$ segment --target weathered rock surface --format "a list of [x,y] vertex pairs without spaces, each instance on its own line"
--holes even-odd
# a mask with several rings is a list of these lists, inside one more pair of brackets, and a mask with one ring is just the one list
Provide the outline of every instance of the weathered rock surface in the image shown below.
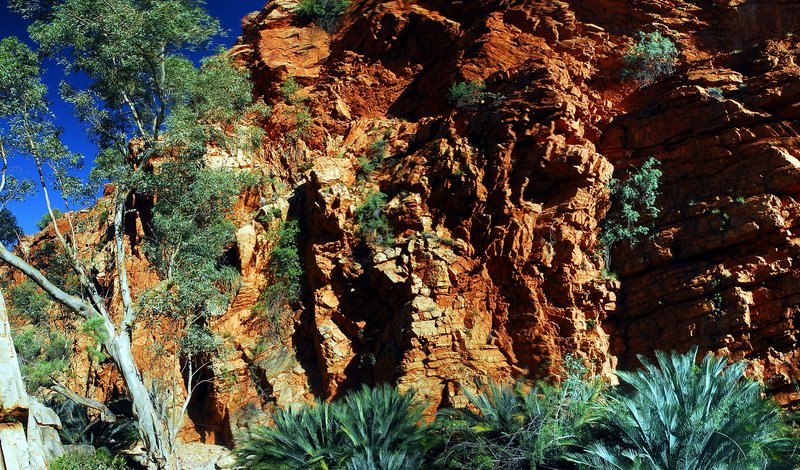
[[[240,46],[248,51],[261,94],[279,105],[278,83],[293,75],[303,86],[315,123],[306,141],[315,157],[302,193],[302,215],[307,231],[308,294],[294,347],[314,347],[318,376],[312,392],[333,397],[357,383],[390,380],[418,389],[435,404],[458,403],[458,387],[479,376],[552,375],[566,352],[591,358],[598,372],[635,365],[635,354],[699,344],[705,349],[752,361],[752,372],[788,401],[799,376],[795,315],[800,287],[795,273],[798,176],[796,30],[800,28],[799,5],[778,1],[745,1],[690,4],[678,1],[494,2],[355,2],[330,40],[313,41],[305,25],[285,19],[291,3],[272,3],[248,24]],[[614,251],[612,266],[622,283],[601,279],[596,237],[599,222],[608,208],[606,185],[613,174],[619,177],[652,155],[662,162],[664,181],[652,240]],[[661,30],[680,47],[677,73],[645,89],[621,80],[622,56],[639,30]],[[365,246],[353,222],[354,209],[375,189],[388,194],[386,211],[397,240],[392,247]],[[455,110],[447,101],[447,88],[463,80],[484,80],[492,95],[477,109]],[[361,159],[383,138],[387,156],[374,174],[357,175]],[[720,88],[726,97],[718,102],[707,89]]]

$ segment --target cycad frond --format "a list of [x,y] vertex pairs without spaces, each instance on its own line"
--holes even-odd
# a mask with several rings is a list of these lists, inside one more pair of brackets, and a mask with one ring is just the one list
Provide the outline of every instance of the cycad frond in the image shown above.
[[365,386],[358,391],[348,394],[343,401],[337,404],[336,413],[342,431],[348,438],[348,444],[352,446],[354,456],[358,456],[363,461],[371,461],[378,465],[382,459],[390,459],[390,455],[403,455],[410,460],[418,459],[425,451],[428,445],[427,425],[422,424],[423,407],[415,402],[413,392],[401,394],[393,386],[381,385],[371,389]]
[[745,363],[728,364],[726,359],[708,355],[696,366],[697,347],[684,354],[656,352],[654,363],[640,356],[643,369],[632,372],[618,372],[621,381],[631,389],[630,393],[614,395],[605,406],[603,427],[608,437],[608,445],[598,444],[587,446],[583,455],[572,455],[572,460],[592,468],[617,468],[621,465],[657,469],[690,468],[698,470],[713,470],[747,468],[774,468],[776,451],[785,444],[779,410],[775,404],[762,398],[759,385],[743,378]]
[[331,406],[326,403],[319,402],[314,406],[308,406],[295,410],[278,410],[274,415],[275,427],[262,427],[255,429],[237,450],[239,465],[255,470],[290,469],[300,468],[307,469],[319,469],[330,468],[335,463],[341,461],[344,457],[343,437],[338,428],[338,423]]

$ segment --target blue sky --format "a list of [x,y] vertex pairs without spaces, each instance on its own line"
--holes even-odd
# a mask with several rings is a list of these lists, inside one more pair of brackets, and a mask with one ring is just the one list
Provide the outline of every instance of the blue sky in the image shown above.
[[[49,87],[52,107],[59,125],[64,129],[63,140],[72,151],[85,155],[87,164],[84,173],[88,174],[96,149],[89,141],[82,125],[73,118],[71,107],[60,99],[57,92],[58,83],[65,78],[62,70],[54,61],[45,62],[46,69],[45,82]],[[206,4],[207,10],[219,19],[223,29],[228,31],[226,37],[217,38],[216,44],[231,46],[241,32],[241,21],[244,16],[253,11],[262,9],[267,0],[208,0]],[[37,231],[36,223],[47,210],[41,194],[37,193],[23,202],[10,203],[9,207],[16,216],[20,225],[27,234]],[[9,11],[6,0],[0,0],[0,37],[15,35],[28,42],[27,33],[27,23],[19,16]],[[33,177],[36,171],[33,165],[24,161],[10,162],[12,174]]]

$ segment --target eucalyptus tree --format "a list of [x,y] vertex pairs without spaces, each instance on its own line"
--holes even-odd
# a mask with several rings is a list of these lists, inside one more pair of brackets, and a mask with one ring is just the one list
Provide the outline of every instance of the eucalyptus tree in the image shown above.
[[[69,292],[44,273],[1,246],[0,259],[27,276],[64,307],[93,326],[95,338],[119,370],[130,397],[137,426],[148,455],[149,467],[177,469],[174,438],[190,397],[180,406],[178,419],[167,419],[163,398],[148,385],[132,356],[131,335],[138,322],[154,316],[172,316],[180,328],[181,350],[174,352],[193,362],[195,354],[211,354],[218,346],[207,330],[207,315],[220,311],[233,285],[233,274],[220,260],[225,244],[231,240],[231,226],[223,220],[231,198],[238,190],[238,180],[225,171],[208,168],[203,159],[207,144],[234,145],[242,141],[242,116],[250,115],[252,94],[246,75],[220,55],[197,69],[185,52],[206,47],[219,29],[218,22],[205,12],[200,0],[47,0],[30,2],[10,1],[13,9],[33,20],[29,32],[44,53],[59,59],[69,73],[82,73],[90,84],[82,90],[62,82],[60,95],[73,106],[100,150],[91,173],[95,181],[113,183],[113,237],[116,292],[109,296],[99,291],[91,261],[81,254],[72,213],[66,212],[63,223],[57,223],[49,188],[56,188],[66,204],[85,195],[91,185],[70,175],[69,170],[81,161],[61,143],[60,133],[49,110],[37,55],[17,41],[17,50],[0,57],[0,70],[11,70],[0,85],[3,116],[16,138],[14,152],[34,161],[55,237],[80,288]],[[127,224],[139,214],[134,205],[144,200],[154,204],[152,220],[143,220],[148,238],[145,251],[164,281],[135,300],[126,268]]]

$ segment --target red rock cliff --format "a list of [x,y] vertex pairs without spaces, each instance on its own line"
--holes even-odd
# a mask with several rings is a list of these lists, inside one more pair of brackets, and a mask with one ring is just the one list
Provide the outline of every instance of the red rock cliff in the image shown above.
[[[261,94],[281,107],[278,85],[290,75],[303,85],[314,117],[307,153],[310,167],[298,201],[307,232],[308,297],[298,323],[295,347],[315,348],[316,393],[329,397],[356,383],[389,380],[420,389],[434,403],[455,404],[458,386],[476,376],[545,375],[555,372],[564,353],[577,353],[592,359],[598,371],[635,364],[635,355],[658,349],[700,347],[752,361],[752,370],[787,401],[798,376],[794,318],[800,285],[794,272],[798,179],[796,30],[800,27],[800,4],[780,1],[608,1],[597,2],[493,1],[354,2],[333,36],[297,22],[291,15],[292,2],[274,2],[247,23],[239,50],[250,64]],[[621,282],[603,281],[596,252],[598,223],[608,208],[606,183],[653,156],[660,160],[664,177],[654,235],[645,242],[615,250],[611,263]],[[638,31],[661,31],[679,46],[677,73],[646,88],[621,81],[622,57]],[[352,220],[353,209],[373,186],[389,196],[387,210],[398,241],[391,248],[361,251]],[[464,80],[483,80],[498,100],[471,110],[454,110],[447,100],[448,87]],[[389,154],[373,177],[356,183],[357,158],[385,133]],[[723,90],[722,101],[709,95],[710,87]]]
[[[800,175],[798,38],[800,5],[789,1],[582,0],[354,1],[333,36],[295,19],[291,0],[276,0],[245,20],[243,35],[232,52],[252,70],[258,94],[273,106],[262,155],[217,158],[226,165],[255,169],[265,174],[265,186],[244,196],[237,208],[237,254],[244,281],[232,307],[213,327],[235,339],[235,352],[224,360],[237,371],[233,380],[222,381],[196,397],[186,437],[228,442],[233,429],[248,424],[268,406],[336,396],[363,383],[391,381],[416,390],[434,406],[463,404],[460,387],[478,377],[547,377],[556,372],[565,353],[583,355],[600,374],[635,365],[635,356],[657,349],[687,349],[690,345],[752,361],[752,374],[762,378],[784,402],[790,402],[800,371],[795,313],[800,305],[800,275],[797,270]],[[614,251],[611,261],[620,281],[603,279],[597,227],[609,207],[607,183],[654,155],[665,174],[652,238]],[[269,282],[268,263],[278,219],[288,216],[299,220],[305,276],[302,297],[281,341],[259,342],[267,327],[252,309]],[[677,72],[645,89],[621,80],[622,56],[638,32],[659,30],[679,46]],[[355,222],[356,209],[375,190],[388,195],[384,212],[396,239],[389,246],[365,242]],[[451,85],[468,80],[483,80],[494,97],[471,109],[454,109],[447,97]],[[292,76],[306,100],[286,100],[279,87]],[[378,148],[386,155],[370,173],[363,164]],[[304,105],[311,118],[306,133],[296,133]],[[714,86],[724,92],[721,101],[708,94]]]

